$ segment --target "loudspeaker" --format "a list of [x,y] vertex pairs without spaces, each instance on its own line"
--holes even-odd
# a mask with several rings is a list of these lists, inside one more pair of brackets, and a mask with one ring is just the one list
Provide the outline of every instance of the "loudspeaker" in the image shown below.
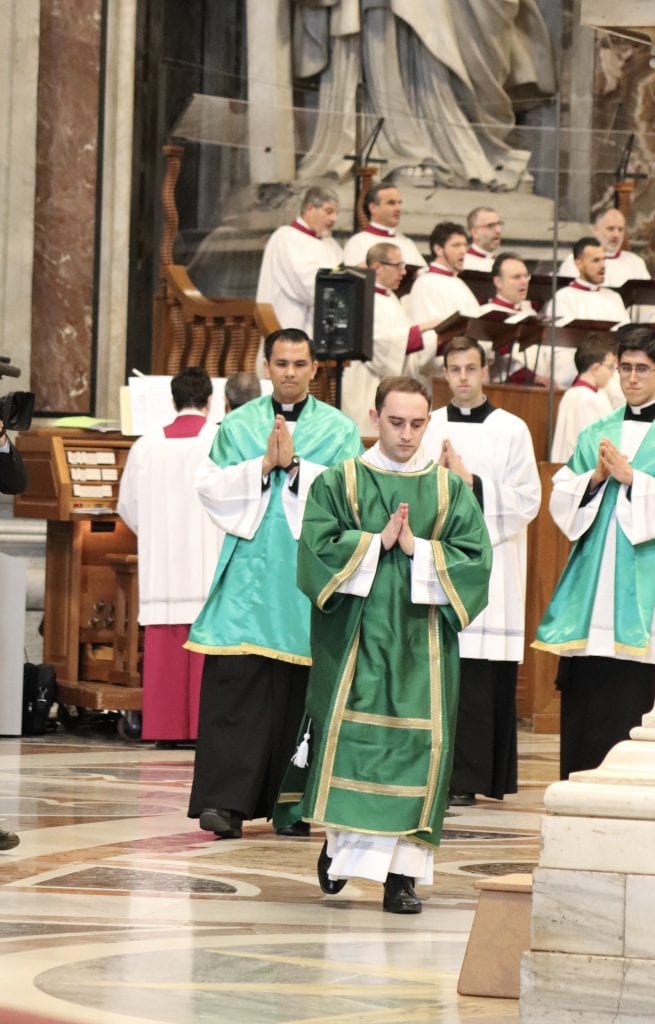
[[316,275],[314,318],[314,343],[317,360],[369,360],[373,355],[373,313],[375,274],[373,270],[354,267],[345,267],[334,270],[319,270]]

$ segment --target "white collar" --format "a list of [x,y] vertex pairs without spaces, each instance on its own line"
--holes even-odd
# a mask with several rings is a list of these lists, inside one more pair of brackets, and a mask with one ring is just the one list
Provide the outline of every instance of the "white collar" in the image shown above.
[[379,440],[375,445],[363,453],[361,457],[363,461],[377,468],[400,473],[417,472],[422,470],[432,461],[421,445],[414,455],[408,462],[400,463],[390,459],[381,452]]

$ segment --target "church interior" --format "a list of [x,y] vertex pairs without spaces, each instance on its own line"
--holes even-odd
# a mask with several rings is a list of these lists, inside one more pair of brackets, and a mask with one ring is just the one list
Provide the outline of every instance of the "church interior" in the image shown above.
[[[634,1024],[655,1020],[655,946],[648,916],[655,907],[655,877],[647,855],[655,836],[655,713],[597,770],[560,782],[558,657],[530,645],[571,549],[547,512],[555,464],[550,455],[561,392],[555,381],[490,384],[492,402],[525,420],[532,436],[543,500],[527,531],[526,645],[517,680],[518,792],[449,808],[422,914],[407,920],[382,912],[376,883],[355,878],[338,896],[321,893],[315,869],[324,834],[282,837],[263,816],[245,823],[242,838],[219,838],[186,816],[194,765],[194,743],[155,743],[141,738],[143,631],[138,622],[137,538],[117,514],[119,486],[149,396],[190,365],[222,380],[239,371],[261,372],[261,341],[281,325],[271,304],[255,301],[262,255],[271,234],[297,217],[306,188],[322,184],[339,197],[333,236],[341,246],[368,222],[361,196],[382,179],[402,195],[402,229],[429,262],[431,231],[441,221],[463,225],[474,208],[496,211],[504,249],[525,261],[537,310],[563,281],[557,268],[605,210],[619,210],[627,228],[621,249],[641,257],[646,273],[624,297],[634,319],[649,323],[655,302],[655,23],[646,3],[602,0],[433,0],[359,3],[355,0],[196,0],[6,0],[0,4],[0,46],[3,50],[0,311],[2,393],[28,389],[36,400],[30,428],[10,434],[29,472],[23,494],[0,494],[0,575],[4,583],[0,688],[0,831],[15,832],[21,842],[0,852],[2,890],[0,1024],[195,1024],[204,1021],[301,1024],[414,1021],[503,1024]],[[23,727],[23,663],[53,665],[58,689],[47,720],[35,736]],[[341,365],[327,358],[310,387],[313,397],[338,403]],[[466,278],[481,304],[491,297],[489,272]],[[434,409],[450,400],[443,378],[430,382]],[[566,343],[540,324],[545,346]]]

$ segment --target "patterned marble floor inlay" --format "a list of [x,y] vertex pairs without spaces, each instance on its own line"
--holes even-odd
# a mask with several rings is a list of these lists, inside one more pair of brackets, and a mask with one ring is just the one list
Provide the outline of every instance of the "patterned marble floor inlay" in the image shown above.
[[517,1001],[457,996],[457,981],[478,897],[477,879],[533,869],[537,862],[543,790],[558,774],[558,738],[520,732],[519,793],[499,802],[479,798],[475,806],[450,809],[431,887],[423,889],[424,913],[412,919],[382,912],[382,886],[357,880],[332,899],[320,893],[314,866],[324,838],[320,832],[299,840],[278,837],[264,820],[245,824],[243,840],[218,840],[185,817],[194,753],[192,749],[163,750],[100,733],[58,731],[35,739],[0,739],[0,827],[19,832],[22,844],[0,856],[3,913],[0,922],[1,1010],[30,1012],[66,1024],[396,1024],[400,1021],[451,1024],[518,1024]]

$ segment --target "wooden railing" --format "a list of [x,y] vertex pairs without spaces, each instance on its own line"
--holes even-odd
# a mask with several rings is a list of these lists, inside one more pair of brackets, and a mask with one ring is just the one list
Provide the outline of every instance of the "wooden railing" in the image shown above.
[[[154,298],[151,373],[173,376],[186,366],[201,366],[213,377],[226,377],[238,371],[254,372],[258,367],[258,355],[263,339],[280,326],[271,305],[240,298],[209,298],[199,291],[190,278],[185,267],[173,262],[173,247],[179,221],[175,197],[175,190],[184,147],[171,145],[162,148],[167,161],[162,190],[164,225],[160,253],[160,283]],[[310,389],[315,396],[331,404],[335,402],[335,382],[331,375],[331,366],[321,365]]]

